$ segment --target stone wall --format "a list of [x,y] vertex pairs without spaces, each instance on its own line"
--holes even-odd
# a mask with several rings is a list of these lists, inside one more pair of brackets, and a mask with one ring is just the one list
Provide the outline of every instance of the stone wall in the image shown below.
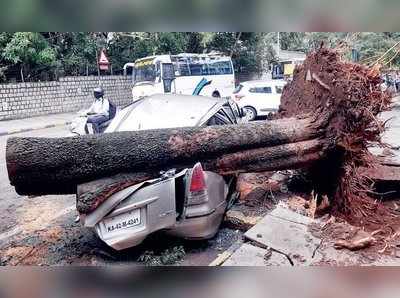
[[[0,120],[14,119],[31,117],[50,114],[72,112],[77,111],[83,108],[89,107],[93,100],[93,89],[99,85],[99,78],[95,76],[68,77],[60,78],[59,81],[9,84],[0,84]],[[102,85],[105,90],[105,96],[119,106],[122,106],[131,102],[131,87],[129,79],[123,76],[102,76],[100,79]]]

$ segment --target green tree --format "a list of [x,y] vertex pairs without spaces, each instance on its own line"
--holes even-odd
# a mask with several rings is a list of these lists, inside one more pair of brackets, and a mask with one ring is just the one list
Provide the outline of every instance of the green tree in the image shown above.
[[49,44],[45,38],[40,33],[30,32],[18,32],[13,34],[10,40],[5,47],[2,54],[5,60],[20,67],[21,78],[23,81],[26,75],[27,78],[39,76],[43,70],[49,70],[57,65],[57,53]]
[[68,33],[57,33],[52,37],[50,37],[53,47],[57,50],[58,55],[57,57],[61,65],[59,69],[60,75],[84,75],[97,74],[97,57],[101,49],[107,46],[107,32],[70,32]]
[[7,77],[6,76],[6,72],[9,67],[8,62],[4,57],[4,50],[6,46],[10,41],[12,37],[12,33],[2,32],[0,34],[0,82],[2,82],[6,81]]
[[306,33],[302,32],[280,32],[280,45],[281,49],[286,50],[292,50],[296,51],[297,50],[304,51],[307,49],[307,45],[305,41],[305,39]]
[[154,48],[155,54],[176,54],[185,51],[187,41],[187,37],[185,33],[175,32],[163,32],[159,33],[155,33],[153,36],[154,42]]
[[262,58],[265,53],[260,45],[263,35],[258,33],[250,32],[218,32],[210,36],[207,36],[207,42],[206,47],[208,51],[218,51],[231,56],[235,67],[236,71],[240,73],[259,73],[262,69]]
[[116,73],[120,73],[122,71],[124,64],[130,62],[134,62],[136,59],[151,55],[153,54],[154,50],[154,46],[151,40],[150,35],[144,34],[120,33],[115,33],[109,43],[107,49],[108,54],[112,64],[113,68]]
[[203,38],[203,37],[202,33],[198,32],[188,32],[187,34],[186,32],[187,38],[187,40],[185,48],[185,52],[192,53],[202,53],[204,49],[202,44]]

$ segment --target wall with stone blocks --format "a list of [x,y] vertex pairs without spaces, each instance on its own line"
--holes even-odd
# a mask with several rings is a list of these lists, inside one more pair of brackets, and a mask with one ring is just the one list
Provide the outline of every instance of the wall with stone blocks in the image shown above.
[[[68,77],[60,78],[59,81],[9,84],[0,84],[0,120],[5,120],[32,117],[36,116],[77,111],[83,108],[89,107],[93,100],[93,89],[99,86],[99,78],[95,76],[82,76],[78,77]],[[131,102],[131,87],[130,80],[123,76],[102,76],[100,79],[102,85],[105,90],[105,96],[119,106],[123,106]]]

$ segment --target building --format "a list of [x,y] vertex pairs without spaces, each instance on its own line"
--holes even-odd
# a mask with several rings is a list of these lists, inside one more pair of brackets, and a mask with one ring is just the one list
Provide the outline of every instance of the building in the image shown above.
[[277,46],[274,46],[275,54],[276,52],[277,62],[273,63],[271,67],[271,71],[272,79],[283,79],[284,77],[288,77],[292,76],[295,66],[302,63],[306,57],[306,53],[299,51],[291,51],[279,49]]

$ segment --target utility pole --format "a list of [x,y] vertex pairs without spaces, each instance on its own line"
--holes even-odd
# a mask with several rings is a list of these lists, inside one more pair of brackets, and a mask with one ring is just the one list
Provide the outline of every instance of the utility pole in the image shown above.
[[280,50],[280,32],[277,32],[277,54],[279,60]]
[[96,58],[98,77],[98,83],[100,87],[101,84],[101,78],[100,73],[99,58],[99,53],[96,49]]

